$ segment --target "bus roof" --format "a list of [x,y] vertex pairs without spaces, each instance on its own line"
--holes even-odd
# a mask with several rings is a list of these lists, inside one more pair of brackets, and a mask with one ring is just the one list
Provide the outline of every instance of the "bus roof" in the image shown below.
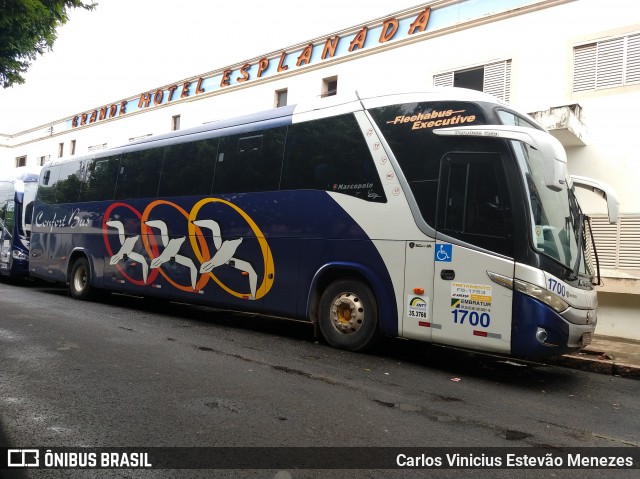
[[10,181],[19,180],[25,182],[37,182],[39,178],[40,172],[42,167],[22,166],[24,167],[17,167],[10,170],[1,174],[0,175],[0,181]]
[[171,142],[184,142],[204,138],[217,131],[228,130],[230,134],[241,133],[245,130],[251,131],[253,125],[259,124],[263,127],[274,127],[362,110],[396,104],[426,101],[467,101],[492,103],[509,108],[507,104],[489,94],[469,89],[453,87],[434,87],[428,90],[402,91],[393,92],[388,87],[374,89],[368,88],[344,93],[297,104],[230,118],[216,120],[197,126],[145,138],[129,143],[79,157],[54,159],[46,165],[52,166],[80,159],[100,158],[142,149]]

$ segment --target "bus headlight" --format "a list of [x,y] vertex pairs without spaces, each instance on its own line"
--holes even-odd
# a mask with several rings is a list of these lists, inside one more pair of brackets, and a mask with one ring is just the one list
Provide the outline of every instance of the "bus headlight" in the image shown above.
[[546,289],[521,280],[516,279],[514,282],[514,288],[515,290],[534,298],[546,304],[555,310],[556,312],[561,313],[570,307],[564,300]]
[[28,259],[28,255],[18,250],[13,250],[12,255],[13,259],[22,260],[26,260]]

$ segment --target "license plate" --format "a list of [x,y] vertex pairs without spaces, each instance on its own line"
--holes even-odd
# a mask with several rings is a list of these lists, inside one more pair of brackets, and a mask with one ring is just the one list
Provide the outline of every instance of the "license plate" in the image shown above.
[[592,343],[592,333],[590,332],[586,332],[588,333],[583,333],[580,343],[582,347],[584,347]]

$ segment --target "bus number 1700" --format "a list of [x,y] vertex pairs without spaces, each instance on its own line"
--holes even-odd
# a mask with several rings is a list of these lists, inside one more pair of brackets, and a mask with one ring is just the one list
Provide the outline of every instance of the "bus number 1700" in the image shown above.
[[484,328],[489,327],[490,321],[490,315],[487,313],[479,313],[475,311],[471,311],[459,309],[453,309],[452,312],[454,316],[454,324],[464,324],[465,320],[469,325],[474,326],[480,326]]

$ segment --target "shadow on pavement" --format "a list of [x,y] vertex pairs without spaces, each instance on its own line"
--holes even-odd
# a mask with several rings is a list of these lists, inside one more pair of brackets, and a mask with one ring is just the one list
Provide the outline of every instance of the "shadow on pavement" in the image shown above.
[[0,419],[0,452],[5,456],[0,458],[0,478],[5,479],[23,479],[27,478],[27,476],[23,469],[3,469],[7,463],[7,454],[3,448],[8,448],[13,447],[5,431]]

